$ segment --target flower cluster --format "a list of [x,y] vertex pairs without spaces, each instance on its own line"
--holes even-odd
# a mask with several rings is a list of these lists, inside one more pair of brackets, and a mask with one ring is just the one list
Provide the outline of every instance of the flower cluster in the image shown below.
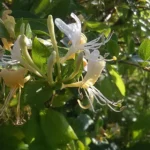
[[[85,75],[82,80],[74,83],[67,84],[63,84],[62,88],[72,87],[76,87],[81,88],[83,89],[89,101],[90,105],[86,106],[82,106],[81,102],[78,100],[79,105],[83,108],[87,108],[91,107],[94,112],[93,101],[95,98],[96,102],[102,105],[108,105],[112,110],[116,111],[118,111],[113,108],[118,106],[118,102],[113,102],[107,99],[94,85],[97,81],[106,65],[106,61],[104,57],[100,55],[99,48],[103,45],[104,45],[110,40],[111,36],[111,34],[106,40],[103,35],[87,43],[85,38],[83,38],[81,31],[81,23],[78,17],[73,13],[71,13],[71,17],[77,22],[71,24],[67,24],[60,19],[58,17],[55,21],[56,25],[69,39],[71,43],[71,45],[66,55],[59,60],[62,64],[69,59],[73,57],[70,56],[77,54],[75,53],[84,53],[84,57],[87,61],[87,71]],[[102,42],[98,42],[101,38]]]
[[[111,34],[107,39],[102,35],[92,41],[88,42],[86,37],[81,31],[81,23],[78,17],[73,13],[71,13],[71,17],[75,20],[75,23],[67,24],[60,19],[59,18],[55,19],[55,23],[58,28],[64,33],[66,37],[60,41],[67,45],[68,49],[67,53],[62,57],[59,56],[60,51],[57,45],[55,36],[53,19],[51,15],[47,19],[48,28],[51,39],[49,40],[45,40],[40,38],[36,38],[44,45],[47,46],[51,46],[53,50],[50,51],[50,55],[47,59],[46,71],[44,73],[35,63],[29,51],[32,51],[32,46],[33,42],[32,38],[28,38],[24,33],[24,31],[19,32],[21,33],[16,39],[13,45],[13,48],[9,47],[10,53],[12,55],[6,55],[4,54],[6,47],[0,47],[1,52],[0,59],[4,67],[0,73],[0,77],[4,80],[5,85],[10,88],[10,91],[4,102],[4,105],[0,109],[0,116],[2,116],[8,106],[8,104],[11,99],[16,93],[19,88],[18,102],[17,109],[17,124],[21,123],[20,122],[20,100],[21,90],[24,86],[24,83],[28,81],[30,78],[31,73],[42,78],[48,82],[50,86],[54,86],[58,82],[62,84],[61,90],[65,88],[76,88],[83,90],[89,102],[89,105],[83,106],[80,100],[78,100],[79,106],[85,109],[90,108],[95,112],[94,105],[94,100],[101,105],[105,105],[109,106],[112,110],[119,111],[116,109],[118,106],[118,102],[113,102],[107,99],[94,85],[98,80],[106,64],[106,58],[100,55],[99,48],[107,43],[111,39]],[[62,78],[62,68],[67,67],[67,61],[70,59],[75,59],[76,63],[76,66],[72,74],[66,76],[66,79]],[[15,22],[12,16],[10,20],[12,24],[11,29],[8,29],[11,37],[15,38],[14,28]],[[18,65],[17,69],[7,68],[8,63],[10,65]],[[4,16],[5,23],[7,26],[8,19],[9,17],[7,12]],[[77,78],[77,81],[73,80],[79,73],[80,72],[80,77]],[[81,72],[79,71],[83,63],[84,70]],[[20,28],[23,29],[23,27]],[[82,80],[79,79],[82,78]]]

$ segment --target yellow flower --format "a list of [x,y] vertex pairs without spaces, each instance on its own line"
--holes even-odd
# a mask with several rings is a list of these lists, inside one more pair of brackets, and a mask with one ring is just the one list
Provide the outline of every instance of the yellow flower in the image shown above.
[[9,69],[2,69],[2,71],[0,73],[0,77],[2,77],[6,86],[10,88],[10,90],[6,98],[5,99],[4,104],[0,109],[0,116],[2,117],[8,106],[10,101],[14,95],[15,95],[17,90],[19,90],[18,95],[18,102],[16,112],[16,124],[21,124],[20,113],[20,102],[21,92],[21,88],[25,87],[24,86],[24,83],[28,81],[30,78],[30,76],[25,77],[26,73],[27,75],[27,70],[23,68],[21,68],[17,70]]
[[2,69],[2,71],[0,73],[0,77],[2,77],[6,85],[7,86],[11,88],[15,88],[15,87],[19,88],[20,87],[24,87],[24,77],[27,72],[27,70],[23,68],[21,68],[17,70],[6,69]]

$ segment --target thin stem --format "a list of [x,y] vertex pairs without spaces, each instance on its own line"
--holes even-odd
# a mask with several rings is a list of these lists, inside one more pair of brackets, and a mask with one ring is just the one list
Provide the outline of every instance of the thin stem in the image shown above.
[[6,98],[3,106],[2,107],[1,109],[0,107],[0,116],[2,116],[9,103],[11,99],[15,93],[17,89],[17,87],[13,87],[15,88],[11,88],[9,93]]
[[16,111],[17,115],[16,116],[17,124],[18,126],[21,122],[20,115],[20,103],[21,91],[21,87],[19,87],[18,99],[17,110]]
[[117,62],[129,65],[134,66],[138,68],[141,68],[142,70],[150,72],[150,68],[148,67],[143,67],[139,65],[134,63],[131,61],[120,60]]
[[61,77],[61,72],[60,63],[60,59],[58,50],[57,43],[55,36],[54,27],[53,19],[52,15],[49,15],[47,21],[48,28],[51,39],[51,41],[55,51],[56,51],[56,60],[58,72],[58,78],[60,81]]

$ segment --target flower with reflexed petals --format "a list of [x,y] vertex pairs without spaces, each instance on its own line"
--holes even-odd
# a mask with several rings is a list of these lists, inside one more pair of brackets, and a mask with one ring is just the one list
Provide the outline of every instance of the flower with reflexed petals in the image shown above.
[[[101,46],[106,44],[109,40],[111,36],[110,36],[105,40],[104,36],[102,35],[99,37],[87,43],[86,44],[86,39],[81,32],[81,23],[78,17],[73,13],[71,13],[71,16],[76,22],[77,23],[67,24],[60,19],[58,18],[56,18],[55,23],[58,28],[68,37],[71,43],[71,45],[68,52],[67,53],[63,58],[60,59],[61,63],[63,63],[67,60],[73,57],[70,57],[79,51],[90,51],[97,50]],[[100,44],[99,41],[101,38],[102,42]]]
[[[106,64],[105,59],[100,55],[98,50],[94,50],[93,52],[89,53],[86,54],[87,60],[88,58],[87,72],[82,81],[77,82],[69,84],[64,84],[63,83],[62,88],[73,87],[78,87],[83,89],[89,101],[90,105],[87,107],[85,107],[83,106],[83,108],[90,108],[88,107],[90,106],[94,112],[93,102],[93,99],[95,99],[97,103],[101,104],[102,105],[107,105],[113,110],[118,111],[113,108],[118,106],[118,104],[117,102],[113,102],[107,99],[94,85],[100,76],[102,71],[104,68]],[[78,101],[81,107],[82,105],[80,101]]]

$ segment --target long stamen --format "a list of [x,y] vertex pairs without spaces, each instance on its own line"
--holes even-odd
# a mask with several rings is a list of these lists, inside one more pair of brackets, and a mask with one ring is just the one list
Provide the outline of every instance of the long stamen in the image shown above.
[[102,100],[104,103],[101,103],[97,97],[97,95],[94,95],[94,97],[97,102],[98,103],[103,106],[106,105],[106,101]]
[[77,101],[79,105],[82,109],[87,109],[91,107],[90,104],[89,104],[85,106],[83,106],[80,100],[77,100]]
[[121,112],[121,110],[117,110],[112,107],[112,106],[108,104],[107,106],[113,110],[113,111],[117,112]]
[[[94,87],[95,90],[93,90],[93,92],[97,92],[98,91],[98,93],[95,93],[97,97],[98,96],[101,100],[105,101],[105,102],[108,107],[111,108],[113,111],[115,111],[115,112],[120,112],[121,110],[117,110],[111,106],[117,107],[119,102],[117,103],[112,102],[105,97],[104,97],[104,95]],[[98,99],[96,99],[98,101]],[[95,91],[95,90],[97,90]],[[99,103],[99,102],[98,102]]]
[[118,106],[118,103],[114,102],[112,102],[108,99],[97,89],[93,86],[91,87],[95,90],[92,91],[95,92],[95,93],[99,98],[104,100],[104,102],[105,100],[107,104],[110,104],[114,106]]
[[[113,33],[109,35],[109,37],[105,40],[103,33],[100,37],[99,37],[85,44],[84,47],[86,49],[92,50],[96,50],[100,48],[101,46],[106,44],[110,39],[111,38]],[[98,43],[98,42],[101,38],[102,40],[102,42]]]

